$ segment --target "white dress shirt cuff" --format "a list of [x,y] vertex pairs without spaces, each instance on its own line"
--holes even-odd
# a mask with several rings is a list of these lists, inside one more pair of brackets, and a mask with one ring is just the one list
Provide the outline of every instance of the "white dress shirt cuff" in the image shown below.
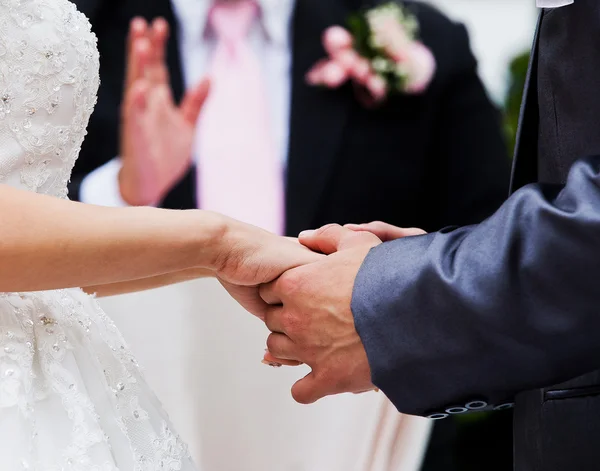
[[80,200],[84,203],[103,206],[120,207],[124,207],[129,206],[121,197],[118,178],[121,167],[121,162],[119,158],[115,158],[96,169],[85,177],[82,181],[80,188]]
[[537,0],[536,2],[538,7],[541,8],[556,8],[568,5],[574,3],[574,0]]

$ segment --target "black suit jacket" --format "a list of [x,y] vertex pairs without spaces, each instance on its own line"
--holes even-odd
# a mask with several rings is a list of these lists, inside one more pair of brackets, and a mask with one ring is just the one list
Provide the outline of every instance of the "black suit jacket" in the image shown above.
[[[578,0],[572,5],[542,13],[534,46],[513,176],[514,193],[498,212],[480,225],[384,244],[370,253],[356,280],[353,308],[356,323],[368,353],[375,383],[390,397],[401,411],[438,418],[475,409],[500,409],[515,406],[515,469],[519,471],[599,470],[600,459],[600,372],[600,330],[599,297],[600,267],[600,137],[599,129],[600,97],[596,85],[600,70],[600,39],[594,33],[600,26],[600,4],[594,0]],[[577,161],[584,155],[598,156]]]
[[[358,6],[357,0],[334,1],[302,0],[297,2],[291,30],[293,50],[291,114],[286,191],[287,234],[296,235],[301,230],[333,222],[364,222],[379,219],[405,226],[417,226],[432,230],[446,225],[477,222],[497,208],[505,197],[509,170],[497,112],[488,99],[476,72],[476,63],[470,51],[467,34],[462,26],[452,23],[433,8],[411,3],[420,21],[424,41],[433,51],[439,64],[435,80],[423,96],[396,96],[379,109],[367,110],[357,101],[351,86],[330,90],[307,86],[304,77],[309,68],[325,54],[321,44],[321,34],[329,26],[342,23]],[[176,22],[168,0],[77,0],[78,5],[90,18],[98,38],[101,55],[101,84],[97,108],[90,122],[89,133],[74,171],[70,190],[73,199],[77,199],[79,184],[86,175],[118,154],[119,105],[122,94],[125,58],[124,45],[129,22],[136,14],[150,19],[162,15],[172,24],[174,33],[168,45],[168,62],[175,98],[182,98],[183,87]],[[191,171],[166,199],[162,206],[169,208],[195,208],[195,172]]]

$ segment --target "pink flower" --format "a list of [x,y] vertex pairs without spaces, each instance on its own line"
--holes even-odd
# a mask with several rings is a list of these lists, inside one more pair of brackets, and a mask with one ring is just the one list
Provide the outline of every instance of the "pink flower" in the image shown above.
[[316,64],[307,74],[306,79],[309,84],[314,86],[321,85],[330,88],[336,88],[340,86],[349,79],[349,75],[341,64],[333,60],[327,59],[323,59]]
[[433,78],[436,68],[435,58],[429,49],[421,43],[416,41],[411,44],[405,59],[399,63],[399,66],[406,75],[406,81],[404,89],[408,93],[418,94],[424,92]]
[[398,18],[396,11],[387,9],[382,11],[374,10],[367,17],[368,22],[373,35],[372,42],[373,46],[384,51],[386,55],[396,62],[403,60],[412,42],[412,38]]
[[353,39],[351,34],[344,28],[340,26],[332,26],[325,31],[323,35],[323,44],[326,51],[331,57],[335,57],[339,52],[351,50],[353,46]]
[[[329,58],[321,60],[310,69],[306,77],[309,84],[314,85],[322,85],[331,88],[336,88],[342,85],[350,79],[354,78],[358,74],[365,77],[369,71],[369,66],[368,62],[359,56],[353,48],[353,39],[350,33],[340,26],[334,26],[327,29],[323,36],[324,47],[328,54]],[[368,71],[364,71],[366,65]]]
[[[362,57],[355,49],[355,40],[349,31],[339,26],[332,26],[323,33],[323,46],[328,56],[311,67],[306,76],[307,82],[312,85],[320,85],[332,88],[338,88],[350,81],[354,84],[359,100],[366,106],[374,106],[384,101],[390,92],[401,92],[413,94],[423,93],[433,78],[436,68],[434,56],[426,46],[414,39],[418,24],[415,18],[405,13],[396,3],[375,8],[365,14],[371,34],[368,43],[360,46],[372,49],[366,57]],[[404,85],[400,89],[398,83]]]

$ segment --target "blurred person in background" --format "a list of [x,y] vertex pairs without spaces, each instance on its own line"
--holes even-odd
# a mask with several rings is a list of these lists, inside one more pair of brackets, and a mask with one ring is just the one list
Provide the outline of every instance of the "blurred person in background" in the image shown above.
[[[448,225],[476,224],[494,211],[508,195],[509,163],[498,114],[481,84],[465,28],[423,3],[408,3],[419,24],[421,41],[432,51],[436,64],[434,77],[423,93],[392,96],[377,107],[365,106],[350,83],[334,88],[309,85],[306,74],[325,57],[323,33],[363,7],[359,0],[228,0],[76,0],[78,7],[88,15],[98,37],[101,56],[101,82],[99,101],[70,186],[71,198],[98,205],[154,205],[167,208],[200,208],[218,211],[276,232],[296,236],[301,230],[335,222],[342,223],[382,220],[403,227],[420,227],[430,232]],[[430,423],[399,415],[382,394],[337,398],[316,406],[318,413],[292,411],[294,405],[267,395],[247,347],[265,341],[263,326],[252,330],[228,328],[228,341],[213,336],[193,345],[197,381],[171,385],[174,389],[198,388],[168,408],[188,411],[188,420],[205,422],[198,436],[183,436],[201,451],[195,459],[203,469],[316,471],[418,469],[425,448],[424,470],[467,470],[456,458],[456,423],[436,424],[428,444]],[[202,330],[221,331],[227,315],[231,326],[239,325],[239,308],[225,296],[214,302],[222,315],[210,317]],[[488,441],[495,462],[484,465],[488,471],[511,463],[509,413],[497,425],[507,433],[506,448]],[[288,441],[299,448],[296,456],[283,464],[268,456]],[[179,334],[163,324],[161,348],[178,348]],[[217,287],[209,281],[193,293],[205,302]],[[286,389],[292,376],[281,375],[278,381]],[[232,360],[214,367],[221,357]],[[330,437],[315,432],[315,420],[319,428]]]

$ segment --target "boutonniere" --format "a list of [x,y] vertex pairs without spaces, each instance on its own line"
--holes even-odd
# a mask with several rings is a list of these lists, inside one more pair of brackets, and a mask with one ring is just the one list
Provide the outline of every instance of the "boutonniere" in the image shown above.
[[323,44],[328,56],[313,66],[307,75],[307,80],[310,85],[338,88],[350,80],[354,83],[361,99],[368,105],[380,104],[391,94],[418,94],[425,91],[433,78],[436,67],[435,58],[429,49],[418,40],[418,19],[394,1],[353,15],[348,20],[347,28],[332,26],[323,33]]

